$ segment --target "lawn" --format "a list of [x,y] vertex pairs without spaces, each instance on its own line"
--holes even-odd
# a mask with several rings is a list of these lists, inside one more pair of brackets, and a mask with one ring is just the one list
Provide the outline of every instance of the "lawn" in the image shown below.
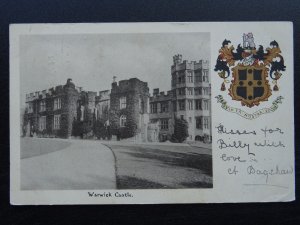
[[124,189],[173,188],[212,188],[212,158],[211,154],[203,154],[203,152],[207,153],[209,151],[197,147],[183,146],[151,145],[137,145],[105,144],[113,150],[116,160],[117,188]]

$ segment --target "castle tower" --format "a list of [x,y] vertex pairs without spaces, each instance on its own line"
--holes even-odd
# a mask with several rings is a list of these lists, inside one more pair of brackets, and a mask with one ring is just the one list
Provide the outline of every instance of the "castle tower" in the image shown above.
[[120,138],[130,138],[134,137],[141,140],[141,141],[145,141],[147,136],[146,132],[147,132],[146,126],[147,126],[149,120],[148,115],[149,91],[148,84],[136,78],[132,78],[128,80],[121,80],[118,85],[117,82],[112,83],[112,87],[110,97],[110,107],[109,120],[111,125],[112,133]]
[[178,64],[182,63],[182,55],[178,54],[176,55],[174,55],[173,58],[173,64]]
[[171,77],[172,75],[171,83],[173,95],[172,103],[173,105],[174,115],[178,118],[185,119],[189,125],[189,133],[190,137],[186,140],[201,140],[205,137],[209,136],[209,140],[211,136],[211,115],[210,110],[211,100],[211,91],[209,69],[209,63],[207,60],[193,61],[189,62],[185,60],[182,61],[182,56],[178,54],[173,57],[173,64],[171,67]]
[[61,118],[61,122],[62,124],[61,129],[65,130],[62,135],[66,137],[67,138],[71,137],[72,132],[72,127],[74,118],[77,118],[77,102],[79,98],[79,94],[75,87],[75,86],[71,79],[68,79],[66,85],[64,85],[65,101],[64,108],[65,114],[64,112]]

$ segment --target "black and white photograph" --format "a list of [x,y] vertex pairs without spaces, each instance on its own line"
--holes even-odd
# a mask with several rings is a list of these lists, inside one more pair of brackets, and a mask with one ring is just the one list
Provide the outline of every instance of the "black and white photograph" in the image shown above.
[[32,34],[20,35],[19,41],[20,109],[20,190],[107,190],[130,189],[200,189],[213,188],[213,180],[211,107],[210,32],[156,33],[135,33]]

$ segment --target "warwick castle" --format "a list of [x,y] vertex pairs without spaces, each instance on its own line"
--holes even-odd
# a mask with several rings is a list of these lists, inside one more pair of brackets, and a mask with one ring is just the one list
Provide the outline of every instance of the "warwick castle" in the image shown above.
[[176,118],[186,122],[188,132],[187,141],[198,141],[211,142],[211,89],[208,60],[190,61],[182,60],[182,55],[174,55],[171,70],[171,89],[165,93],[157,88],[150,95],[148,84],[136,78],[116,82],[115,77],[111,85],[111,89],[98,92],[87,91],[75,86],[71,79],[67,80],[66,84],[58,86],[42,91],[26,94],[26,107],[23,119],[22,132],[24,136],[39,137],[68,138],[75,137],[82,138],[117,139],[132,139],[139,142],[160,142],[171,140],[174,130]]

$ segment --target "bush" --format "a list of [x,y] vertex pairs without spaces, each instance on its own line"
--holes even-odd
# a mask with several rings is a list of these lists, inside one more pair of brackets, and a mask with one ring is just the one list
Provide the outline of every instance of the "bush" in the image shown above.
[[120,130],[120,137],[121,139],[130,138],[134,136],[135,135],[135,131],[134,128],[126,126],[125,127],[121,127]]
[[188,124],[186,120],[182,119],[175,118],[174,128],[174,132],[172,136],[171,141],[177,143],[181,143],[186,140],[187,137],[189,136],[188,131]]
[[203,141],[205,143],[210,143],[210,138],[209,134],[204,134],[203,138],[204,136]]
[[104,124],[100,121],[95,121],[93,129],[94,133],[94,134],[98,139],[106,137],[105,136],[105,129]]
[[82,137],[83,135],[83,129],[81,121],[78,121],[74,119],[73,121],[72,128],[72,136],[78,137],[78,136]]

